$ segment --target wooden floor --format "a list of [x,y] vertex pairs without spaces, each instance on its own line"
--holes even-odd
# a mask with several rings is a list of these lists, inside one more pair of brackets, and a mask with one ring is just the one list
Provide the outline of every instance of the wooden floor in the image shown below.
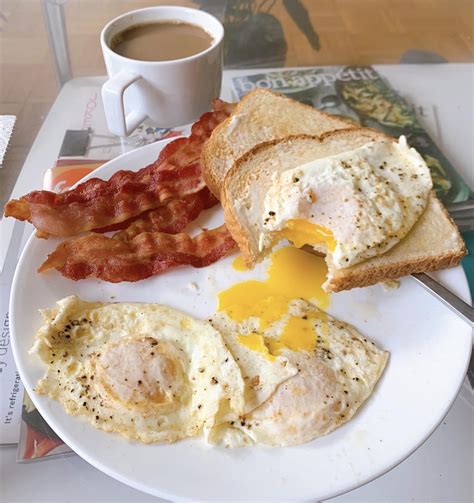
[[[451,62],[473,61],[473,0],[227,0],[176,1],[114,0],[69,0],[65,6],[69,43],[74,76],[105,74],[98,39],[100,30],[108,20],[126,11],[162,3],[194,6],[211,11],[228,23],[245,22],[249,16],[258,12],[273,16],[281,29],[286,43],[286,50],[280,54],[280,62],[286,66],[344,64],[398,63],[405,50],[416,49],[434,52]],[[0,174],[0,181],[2,206],[11,189],[34,138],[58,91],[53,69],[39,0],[0,0],[0,114],[16,114],[18,118],[13,138]],[[37,166],[43,171],[50,166]]]

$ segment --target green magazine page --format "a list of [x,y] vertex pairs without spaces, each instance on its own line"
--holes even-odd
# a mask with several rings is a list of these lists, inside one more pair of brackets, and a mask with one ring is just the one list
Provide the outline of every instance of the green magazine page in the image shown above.
[[270,89],[287,95],[292,98],[329,113],[347,118],[363,126],[380,130],[395,138],[405,134],[409,144],[420,152],[430,169],[437,195],[445,204],[466,200],[472,196],[469,188],[448,160],[438,148],[419,122],[414,111],[388,84],[371,66],[341,66],[339,67],[323,67],[300,70],[287,70],[237,77],[233,79],[233,87],[239,99],[248,92],[258,87]]

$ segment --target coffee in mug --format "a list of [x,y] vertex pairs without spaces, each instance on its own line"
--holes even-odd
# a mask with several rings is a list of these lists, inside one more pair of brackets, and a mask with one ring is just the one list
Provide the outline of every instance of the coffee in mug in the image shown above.
[[146,119],[150,119],[155,126],[168,128],[185,125],[195,121],[202,113],[209,110],[212,100],[219,97],[222,77],[224,28],[217,19],[206,12],[186,7],[170,6],[158,6],[141,9],[123,14],[107,24],[101,34],[101,45],[109,78],[102,87],[102,96],[107,123],[110,132],[122,137],[130,135],[134,129]]
[[115,35],[110,44],[111,49],[118,54],[128,58],[143,61],[166,61],[182,59],[199,53],[209,48],[213,42],[213,37],[199,26],[181,21],[163,21],[161,22],[153,22],[131,26]]

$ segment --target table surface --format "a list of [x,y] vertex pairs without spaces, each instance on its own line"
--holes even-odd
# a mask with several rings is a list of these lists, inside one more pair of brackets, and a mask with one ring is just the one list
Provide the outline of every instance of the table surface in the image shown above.
[[450,62],[474,62],[474,48],[472,2],[468,0],[356,0],[130,0],[110,1],[82,0],[2,0],[0,8],[0,113],[17,115],[17,123],[0,174],[0,207],[5,203],[36,135],[58,93],[51,48],[43,20],[45,3],[56,9],[63,8],[72,74],[76,77],[87,75],[102,75],[106,73],[98,37],[103,26],[116,16],[131,10],[162,4],[184,5],[208,11],[221,20],[227,33],[225,62],[228,68],[287,66],[391,64],[419,57],[429,58],[420,62],[433,62],[431,58],[445,59]]
[[[444,421],[427,442],[407,460],[387,474],[361,488],[334,499],[334,501],[472,501],[474,496],[472,483],[473,463],[474,403],[473,391],[466,380],[456,401]],[[381,65],[375,67],[402,95],[420,103],[434,105],[438,124],[426,124],[427,129],[437,140],[438,145],[462,175],[470,187],[474,189],[473,150],[472,145],[474,113],[473,93],[474,64],[445,64],[441,65]],[[157,499],[127,487],[103,474],[74,455],[26,464],[16,464],[16,446],[1,446],[0,451],[0,501],[7,501],[81,501],[149,501]],[[78,128],[73,106],[74,96],[86,86],[101,86],[103,77],[89,77],[70,81],[62,90],[44,123],[31,149],[12,193],[15,197],[41,186],[44,168],[54,165],[66,128]],[[231,99],[227,84],[231,77],[249,71],[228,71],[225,76],[223,99]],[[1,227],[2,254],[12,226],[5,219]]]

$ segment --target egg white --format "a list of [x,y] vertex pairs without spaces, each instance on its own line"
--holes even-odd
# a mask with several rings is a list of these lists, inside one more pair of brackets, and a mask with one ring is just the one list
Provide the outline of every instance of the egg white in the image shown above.
[[[376,255],[383,254],[395,245],[408,233],[427,206],[428,198],[433,186],[429,169],[420,154],[408,146],[403,135],[398,142],[384,141],[372,141],[358,148],[332,156],[315,160],[275,175],[265,198],[262,220],[264,230],[259,237],[260,252],[271,246],[275,238],[275,233],[285,228],[289,220],[300,219],[330,230],[336,242],[335,250],[330,250],[322,244],[325,252],[329,255],[335,268],[345,268]],[[318,243],[305,243],[309,245],[318,245]]]
[[106,304],[86,302],[73,296],[57,301],[56,308],[42,311],[44,323],[37,334],[32,352],[38,355],[48,367],[34,391],[58,400],[69,414],[82,416],[95,426],[106,431],[116,432],[130,439],[146,442],[172,442],[197,435],[204,430],[212,427],[221,408],[240,416],[244,410],[244,383],[238,366],[219,334],[209,323],[198,321],[173,309],[156,304]]
[[[287,348],[282,349],[281,356],[298,372],[279,384],[274,393],[258,407],[243,416],[238,420],[216,425],[210,438],[229,447],[237,447],[259,443],[271,446],[286,446],[304,443],[326,434],[348,421],[371,394],[386,365],[388,353],[376,347],[374,343],[359,334],[355,328],[326,315],[322,318],[318,316],[312,321],[315,340],[315,351],[294,351]],[[295,299],[290,302],[287,314],[262,332],[264,337],[278,339],[290,317],[310,317],[312,313],[321,313],[314,305],[301,299]],[[258,319],[251,318],[239,323],[228,318],[225,323],[221,319],[219,326],[227,343],[232,340],[238,345],[239,334],[258,329]],[[239,353],[246,353],[247,357],[238,359],[244,376],[254,371],[254,359],[262,356],[240,344]],[[220,312],[219,318],[228,316]]]

